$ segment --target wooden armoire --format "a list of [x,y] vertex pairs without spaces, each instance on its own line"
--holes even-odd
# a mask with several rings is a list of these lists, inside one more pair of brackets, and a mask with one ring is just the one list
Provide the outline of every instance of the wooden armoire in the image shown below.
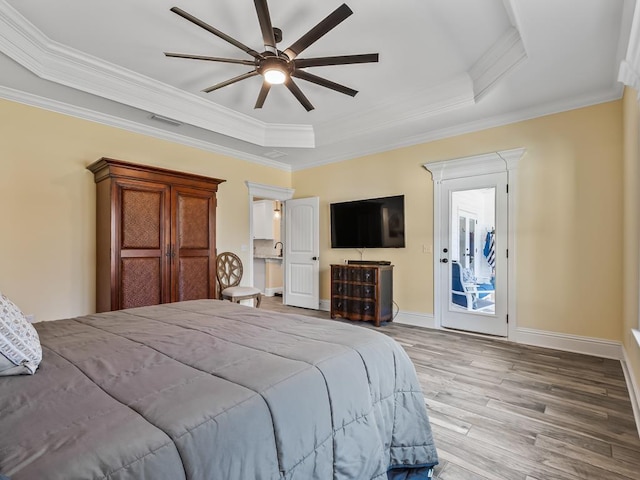
[[216,297],[215,265],[216,255],[216,191],[223,180],[134,164],[107,158],[103,158],[86,167],[94,173],[97,189],[97,232],[97,288],[96,311],[101,312],[179,301]]

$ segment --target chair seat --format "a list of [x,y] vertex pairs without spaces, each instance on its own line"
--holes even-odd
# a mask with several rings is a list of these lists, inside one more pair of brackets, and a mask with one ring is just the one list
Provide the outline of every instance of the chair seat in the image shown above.
[[495,303],[492,301],[480,298],[473,303],[473,310],[482,312],[490,310],[493,310],[494,308]]
[[227,297],[231,297],[235,298],[243,296],[253,296],[261,293],[259,289],[254,287],[244,286],[237,286],[231,287],[226,288],[221,292],[223,296]]

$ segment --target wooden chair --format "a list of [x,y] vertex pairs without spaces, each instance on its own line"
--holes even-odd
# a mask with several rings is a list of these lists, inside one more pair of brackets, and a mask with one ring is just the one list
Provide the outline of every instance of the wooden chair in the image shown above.
[[227,299],[234,303],[238,303],[242,300],[249,299],[256,299],[255,307],[259,309],[261,301],[261,293],[259,289],[251,286],[239,286],[243,275],[243,266],[239,257],[233,253],[229,252],[223,252],[218,255],[216,261],[216,276],[220,287],[221,297],[223,300]]

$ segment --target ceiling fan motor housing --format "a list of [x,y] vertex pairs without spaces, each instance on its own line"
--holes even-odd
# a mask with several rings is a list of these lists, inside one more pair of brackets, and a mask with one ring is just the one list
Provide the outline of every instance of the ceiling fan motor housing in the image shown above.
[[275,69],[279,70],[288,75],[292,74],[294,70],[294,64],[288,60],[285,56],[277,56],[269,52],[264,52],[265,58],[258,60],[257,70],[262,76],[268,70]]

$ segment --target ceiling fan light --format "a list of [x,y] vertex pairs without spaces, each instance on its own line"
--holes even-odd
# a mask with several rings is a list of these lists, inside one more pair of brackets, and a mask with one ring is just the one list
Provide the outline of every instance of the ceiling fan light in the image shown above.
[[263,72],[264,78],[266,82],[273,85],[278,84],[282,84],[286,81],[287,75],[281,70],[277,68],[271,68]]

